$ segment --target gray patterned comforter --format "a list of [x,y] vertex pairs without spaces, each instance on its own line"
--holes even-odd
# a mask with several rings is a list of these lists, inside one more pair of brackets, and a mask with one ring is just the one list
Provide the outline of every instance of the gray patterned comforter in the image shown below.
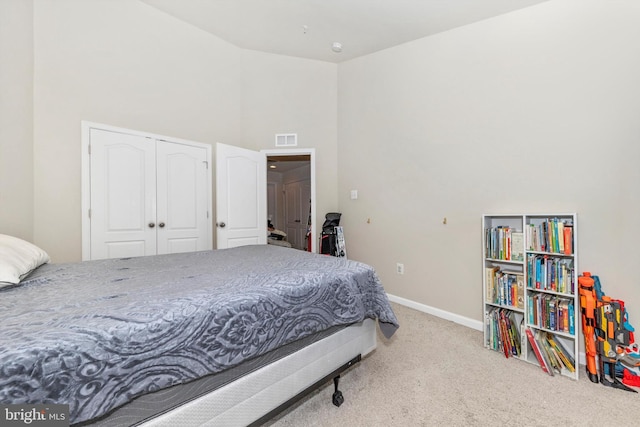
[[70,422],[76,423],[98,417],[142,394],[186,382],[214,373],[331,326],[358,322],[368,317],[379,319],[380,330],[389,338],[399,326],[376,273],[367,265],[353,261],[268,245],[260,245],[213,251],[145,257],[43,265],[18,286],[0,290],[0,403],[61,403],[70,405]]

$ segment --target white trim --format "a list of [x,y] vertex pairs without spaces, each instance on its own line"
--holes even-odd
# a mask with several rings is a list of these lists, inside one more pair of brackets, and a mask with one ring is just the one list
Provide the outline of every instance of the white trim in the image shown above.
[[264,149],[260,151],[268,157],[273,156],[309,155],[310,157],[311,204],[312,226],[311,224],[312,241],[311,252],[316,253],[317,251],[317,244],[318,236],[316,233],[316,221],[317,217],[316,212],[316,178],[315,155],[315,148],[282,148],[280,149]]
[[81,228],[82,236],[82,260],[91,260],[91,240],[90,236],[91,226],[89,214],[91,196],[90,187],[91,189],[90,180],[91,175],[90,166],[90,155],[89,150],[91,129],[95,129],[116,132],[145,137],[150,139],[181,144],[198,147],[205,149],[207,153],[208,165],[207,173],[208,177],[207,183],[208,187],[208,206],[207,206],[209,222],[207,232],[209,249],[213,247],[212,223],[213,221],[213,199],[212,184],[213,180],[212,149],[212,145],[179,138],[166,136],[107,125],[83,120],[81,123],[81,216],[82,224]]
[[472,319],[449,312],[400,297],[389,294],[387,294],[390,301],[394,302],[437,317],[454,322],[479,331],[483,331],[483,322]]
[[82,253],[82,261],[91,259],[90,250],[91,242],[90,233],[91,227],[89,215],[90,203],[90,157],[89,153],[90,137],[90,130],[93,126],[91,123],[83,121],[81,123],[81,231]]

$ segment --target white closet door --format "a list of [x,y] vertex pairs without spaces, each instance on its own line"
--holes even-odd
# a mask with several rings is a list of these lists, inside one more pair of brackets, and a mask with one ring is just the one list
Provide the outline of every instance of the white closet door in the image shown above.
[[153,141],[145,137],[91,128],[91,154],[90,158],[91,178],[91,259],[114,258],[156,254],[155,206],[156,178],[155,147]]
[[156,146],[157,168],[157,249],[159,254],[196,251],[209,249],[210,221],[207,217],[209,187],[207,170],[208,164],[207,150],[203,148],[158,140]]
[[224,144],[216,143],[216,213],[217,235],[217,249],[227,248],[255,244],[266,244],[267,224],[266,190],[266,154]]

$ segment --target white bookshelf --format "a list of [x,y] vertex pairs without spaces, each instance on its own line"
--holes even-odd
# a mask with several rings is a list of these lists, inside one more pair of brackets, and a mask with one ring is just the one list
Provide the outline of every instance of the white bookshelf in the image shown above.
[[[550,342],[562,347],[573,361],[573,371],[561,362],[550,368],[554,374],[578,379],[578,355],[580,310],[578,289],[577,222],[576,214],[486,214],[482,216],[483,302],[484,326],[484,347],[501,352],[508,358],[513,358],[539,365],[534,349],[527,337],[526,330],[530,331],[537,339],[539,346],[546,346]],[[539,348],[549,358],[556,357]],[[506,335],[510,336],[507,340],[501,339]]]

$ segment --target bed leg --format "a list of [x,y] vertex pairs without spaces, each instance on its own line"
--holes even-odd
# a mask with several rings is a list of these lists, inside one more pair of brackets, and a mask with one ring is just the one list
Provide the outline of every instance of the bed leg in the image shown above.
[[338,407],[344,402],[344,398],[342,392],[338,390],[338,386],[340,378],[340,375],[334,377],[334,381],[335,391],[332,397],[332,401],[334,405]]

